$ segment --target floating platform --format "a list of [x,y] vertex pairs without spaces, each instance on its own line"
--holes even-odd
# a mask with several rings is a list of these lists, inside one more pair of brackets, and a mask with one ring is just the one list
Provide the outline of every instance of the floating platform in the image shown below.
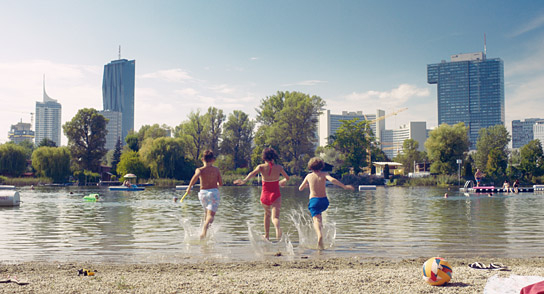
[[11,185],[0,185],[0,190],[11,190],[15,189],[15,186]]
[[[475,193],[512,193],[512,192],[514,188],[510,188],[510,190],[501,188],[496,188],[492,186],[486,186],[488,187],[483,186],[485,187],[481,187],[463,188],[464,192]],[[535,191],[535,187],[519,187],[518,190],[519,193],[527,193],[527,192],[531,193]],[[543,190],[544,192],[544,187]]]
[[109,189],[111,191],[142,191],[146,189],[143,187],[139,187],[134,185],[130,187],[124,186],[110,186]]
[[359,191],[376,190],[376,185],[359,185],[358,188]]

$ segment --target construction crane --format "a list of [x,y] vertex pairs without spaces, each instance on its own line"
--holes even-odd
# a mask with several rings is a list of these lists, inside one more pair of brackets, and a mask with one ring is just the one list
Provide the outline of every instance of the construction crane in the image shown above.
[[[382,116],[370,121],[368,121],[370,125],[371,124],[372,124],[385,119],[389,117],[397,115],[399,113],[404,111],[408,109],[409,108],[403,108],[396,111],[386,115]],[[368,166],[364,168],[364,172],[366,173],[367,171],[370,175],[371,171],[372,162],[371,157],[371,148],[367,149],[367,156]]]

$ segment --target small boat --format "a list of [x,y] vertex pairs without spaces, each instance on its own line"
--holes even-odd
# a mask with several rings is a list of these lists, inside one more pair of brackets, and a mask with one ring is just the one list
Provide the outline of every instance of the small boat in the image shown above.
[[0,206],[20,206],[20,196],[18,191],[11,191],[7,190],[5,191],[0,191]]
[[146,189],[143,187],[139,187],[135,185],[130,185],[132,186],[110,186],[109,189],[111,191],[142,191]]

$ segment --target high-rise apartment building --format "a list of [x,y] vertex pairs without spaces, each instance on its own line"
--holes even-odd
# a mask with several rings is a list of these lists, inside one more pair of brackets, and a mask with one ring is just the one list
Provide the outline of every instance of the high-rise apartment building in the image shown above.
[[544,119],[538,118],[528,118],[523,121],[519,120],[512,120],[512,148],[521,148],[532,140],[534,139],[534,135],[533,128],[534,124],[540,121],[544,121]]
[[450,62],[443,61],[440,63],[427,65],[428,84],[437,84],[438,108],[438,125],[445,123],[452,125],[463,121],[469,130],[469,138],[472,151],[476,148],[479,130],[485,128],[505,123],[504,73],[503,61],[499,58],[487,59],[484,52],[452,55]]
[[533,126],[533,132],[534,136],[533,140],[540,140],[541,145],[544,145],[544,121],[537,121]]
[[[119,112],[122,114],[121,130],[121,139],[124,145],[125,138],[129,131],[134,129],[134,99],[135,81],[135,60],[120,59],[112,61],[104,66],[103,85],[103,107],[104,111]],[[117,139],[115,139],[114,146]]]
[[103,115],[108,121],[106,128],[107,131],[105,149],[109,150],[115,149],[118,140],[120,140],[122,136],[122,113],[115,111],[103,110],[105,111],[99,111],[99,114]]
[[23,123],[22,121],[14,125],[11,125],[11,128],[8,134],[9,140],[17,144],[22,142],[24,141],[28,141],[32,143],[34,143],[35,132],[31,130],[31,124],[29,123]]
[[[322,110],[322,111],[318,118],[318,146],[325,146],[329,144],[329,137],[335,134],[337,130],[342,124],[341,120],[350,120],[356,118],[360,120],[365,120],[372,121],[378,118],[385,116],[385,111],[381,110],[377,110],[376,114],[365,114],[361,111],[352,112],[348,111],[342,111],[342,114],[331,114],[330,110]],[[371,128],[375,137],[377,142],[381,142],[380,136],[382,131],[385,130],[385,120],[381,119],[371,124]]]
[[400,126],[399,129],[393,130],[386,130],[382,131],[382,148],[383,152],[387,155],[389,159],[392,159],[399,154],[403,152],[403,147],[404,141],[408,139],[412,139],[418,142],[418,151],[424,151],[425,149],[424,144],[427,138],[426,122],[409,122],[411,123]]
[[55,142],[56,146],[61,146],[61,115],[62,109],[61,104],[47,95],[45,88],[45,80],[44,78],[43,95],[43,102],[36,101],[36,106],[35,139],[35,144],[39,144],[45,137]]

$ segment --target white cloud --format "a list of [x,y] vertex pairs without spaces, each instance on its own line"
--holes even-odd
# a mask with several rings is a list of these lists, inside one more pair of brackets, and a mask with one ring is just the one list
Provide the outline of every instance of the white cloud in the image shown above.
[[259,59],[258,57],[251,57],[250,59],[251,61],[255,61]]
[[408,84],[402,84],[395,88],[388,91],[380,91],[372,90],[365,92],[360,93],[354,92],[346,96],[346,100],[354,102],[356,101],[366,103],[371,103],[375,105],[384,105],[390,107],[399,107],[406,103],[409,100],[413,98],[423,97],[427,97],[431,94],[428,88],[418,88],[417,86]]
[[175,90],[174,92],[182,96],[196,96],[199,92],[200,91],[193,89],[195,88],[184,88],[186,89]]
[[231,94],[237,91],[236,90],[236,89],[227,85],[228,84],[223,84],[219,85],[215,85],[210,87],[208,87],[212,90],[217,93],[226,94]]
[[327,83],[327,81],[315,80],[306,80],[293,83],[292,83],[281,85],[286,87],[291,86],[313,86],[325,83]]
[[530,21],[511,34],[512,38],[526,33],[544,26],[544,14],[541,14]]
[[163,80],[169,82],[185,82],[193,80],[193,77],[190,76],[189,73],[179,68],[174,69],[162,70],[142,75],[141,78],[148,79],[154,79]]

